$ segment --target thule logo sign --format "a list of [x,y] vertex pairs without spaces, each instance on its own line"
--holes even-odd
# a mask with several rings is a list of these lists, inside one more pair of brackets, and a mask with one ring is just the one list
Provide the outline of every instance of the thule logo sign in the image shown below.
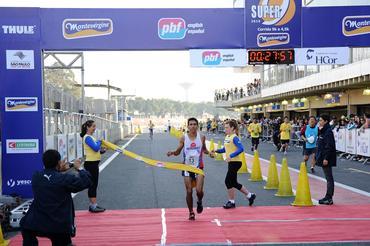
[[31,35],[35,34],[36,25],[27,26],[19,25],[2,25],[2,30],[4,34],[8,34],[23,35]]

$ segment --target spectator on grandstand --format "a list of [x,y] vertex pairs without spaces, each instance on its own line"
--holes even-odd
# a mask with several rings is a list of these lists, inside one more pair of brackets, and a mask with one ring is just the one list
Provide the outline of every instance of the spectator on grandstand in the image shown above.
[[[34,172],[32,179],[32,187],[34,199],[29,209],[20,222],[23,240],[23,245],[38,245],[37,237],[45,237],[50,239],[53,245],[59,245],[61,246],[72,245],[71,237],[75,236],[74,211],[74,207],[71,193],[76,193],[88,188],[92,185],[89,173],[84,170],[80,170],[81,164],[81,160],[76,160],[73,165],[69,165],[62,161],[59,152],[55,150],[48,150],[43,153],[42,159],[45,170]],[[75,174],[71,173],[61,173],[71,168],[74,170]]]
[[324,198],[319,200],[319,204],[332,205],[334,200],[332,200],[334,193],[334,180],[332,172],[332,167],[336,165],[336,149],[334,136],[329,124],[330,119],[328,115],[321,115],[319,122],[319,135],[317,145],[317,156],[316,161],[317,159],[316,165],[322,167],[324,172],[327,183],[327,189],[326,194]]

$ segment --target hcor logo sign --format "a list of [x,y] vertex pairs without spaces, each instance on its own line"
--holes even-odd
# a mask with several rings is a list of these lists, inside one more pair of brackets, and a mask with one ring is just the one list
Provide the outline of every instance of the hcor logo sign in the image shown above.
[[184,19],[180,18],[161,18],[158,22],[158,37],[164,40],[176,40],[185,38],[187,29],[186,28],[186,24]]
[[[263,25],[281,26],[286,24],[294,17],[296,10],[295,0],[260,0],[258,5],[251,5],[251,15],[252,19],[258,19],[261,20]],[[257,22],[261,22],[259,21],[257,20]]]
[[205,65],[219,65],[221,62],[221,53],[217,51],[206,51],[202,53],[202,63]]

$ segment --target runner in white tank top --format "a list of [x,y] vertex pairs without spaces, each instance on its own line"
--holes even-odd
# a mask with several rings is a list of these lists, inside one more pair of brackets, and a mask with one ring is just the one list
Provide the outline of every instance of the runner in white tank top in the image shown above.
[[[181,137],[178,148],[174,151],[169,151],[166,156],[178,156],[183,149],[184,164],[192,165],[198,168],[203,169],[204,165],[203,160],[203,153],[209,154],[205,144],[205,136],[201,136],[198,130],[198,120],[195,118],[189,118],[187,127],[189,132]],[[195,186],[198,200],[197,203],[197,213],[201,213],[203,209],[202,199],[204,194],[203,190],[204,180],[204,176],[195,174],[190,172],[183,171],[182,176],[184,177],[184,181],[187,194],[186,197],[187,204],[189,211],[189,220],[195,220],[195,215],[193,209],[193,199],[192,195],[193,189]],[[192,182],[194,185],[194,180],[196,185],[192,186]]]

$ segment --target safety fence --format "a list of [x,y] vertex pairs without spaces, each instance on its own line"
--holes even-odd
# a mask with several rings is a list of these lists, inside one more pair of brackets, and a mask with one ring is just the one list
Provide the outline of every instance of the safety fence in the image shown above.
[[340,157],[347,157],[347,159],[352,159],[357,156],[363,157],[364,164],[370,161],[370,129],[353,129],[349,130],[347,129],[342,128],[338,129],[333,130],[336,146],[337,152],[341,152]]
[[82,143],[82,139],[80,136],[81,125],[88,120],[92,120],[96,123],[97,129],[93,135],[98,139],[103,139],[111,142],[115,142],[123,138],[128,135],[128,127],[118,122],[116,122],[92,115],[67,112],[68,111],[44,108],[45,128],[45,149],[57,149],[60,153],[63,159],[70,161],[83,156]]

